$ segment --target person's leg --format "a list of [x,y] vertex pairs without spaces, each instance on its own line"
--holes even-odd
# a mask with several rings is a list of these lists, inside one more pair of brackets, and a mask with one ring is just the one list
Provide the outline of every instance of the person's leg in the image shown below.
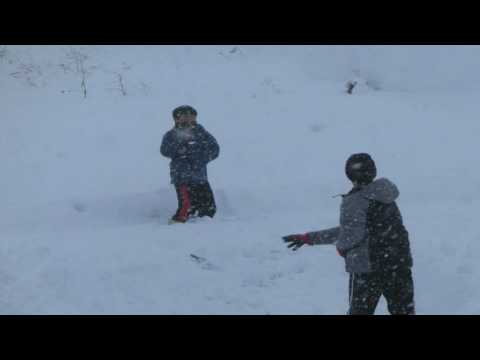
[[216,212],[216,205],[213,193],[209,183],[207,182],[202,184],[196,185],[198,186],[197,195],[198,202],[196,208],[198,211],[198,217],[208,216],[213,218]]
[[201,208],[202,200],[201,188],[199,184],[190,184],[189,187],[189,192],[191,204],[191,206],[189,214],[191,216],[198,216],[199,209]]
[[415,315],[414,291],[414,287],[411,269],[409,267],[404,269],[398,269],[394,271],[391,271],[385,274],[384,289],[383,293],[387,301],[389,311],[391,315]]
[[381,295],[381,284],[376,273],[351,273],[349,283],[349,297],[350,305],[348,315],[373,315]]
[[173,221],[182,222],[186,222],[190,214],[191,210],[191,198],[190,193],[189,186],[185,184],[175,185],[176,193],[177,191],[178,208],[175,214],[172,218]]

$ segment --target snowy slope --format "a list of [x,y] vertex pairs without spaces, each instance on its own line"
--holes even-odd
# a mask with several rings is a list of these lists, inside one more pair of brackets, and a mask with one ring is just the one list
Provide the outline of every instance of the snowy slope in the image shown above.
[[[0,122],[1,199],[0,222],[0,314],[344,314],[347,308],[347,273],[333,247],[304,248],[294,253],[286,250],[281,235],[335,226],[338,221],[339,194],[350,189],[343,172],[345,159],[353,152],[371,152],[381,175],[394,180],[401,190],[399,205],[411,234],[418,314],[480,314],[480,301],[478,256],[480,249],[474,218],[479,209],[474,197],[480,192],[480,174],[475,165],[479,125],[474,116],[479,112],[480,74],[477,69],[480,47],[437,46],[229,46],[0,46],[0,105],[3,110]],[[220,208],[216,219],[180,226],[164,225],[177,204],[169,182],[168,161],[159,154],[160,137],[171,127],[171,108],[188,102],[199,110],[199,121],[219,139],[221,156],[209,166],[209,175]],[[345,95],[344,82],[354,79],[360,82],[353,95]],[[211,265],[194,262],[190,253],[207,258]],[[386,313],[383,301],[376,313]]]

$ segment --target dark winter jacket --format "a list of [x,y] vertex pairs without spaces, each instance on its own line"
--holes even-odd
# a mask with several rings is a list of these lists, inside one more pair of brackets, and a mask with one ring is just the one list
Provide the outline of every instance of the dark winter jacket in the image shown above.
[[394,270],[399,267],[404,268],[413,266],[408,233],[404,226],[400,212],[395,201],[399,195],[397,187],[389,179],[381,178],[365,186],[356,187],[348,194],[343,196],[343,200],[341,205],[340,226],[322,231],[308,233],[310,240],[316,244],[336,244],[339,252],[345,255],[346,271],[352,273],[363,273],[381,270]]
[[162,155],[171,159],[170,168],[171,182],[174,184],[185,184],[204,183],[208,181],[207,170],[207,164],[218,157],[219,153],[219,146],[215,138],[200,125],[196,124],[193,128],[174,128],[166,133],[163,138],[160,150]]

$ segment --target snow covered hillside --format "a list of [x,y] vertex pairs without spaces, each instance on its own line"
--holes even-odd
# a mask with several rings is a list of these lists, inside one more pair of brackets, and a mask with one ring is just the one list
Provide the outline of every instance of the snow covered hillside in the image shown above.
[[[475,225],[480,191],[480,171],[475,167],[480,126],[476,117],[480,110],[480,46],[219,46],[0,46],[0,199],[0,314],[345,314],[348,306],[348,276],[333,246],[302,247],[297,253],[287,250],[280,236],[337,226],[340,200],[332,196],[349,191],[350,185],[344,174],[345,159],[354,152],[369,152],[375,160],[380,174],[396,182],[401,193],[398,203],[410,234],[414,263],[417,314],[480,314],[480,235]],[[169,182],[168,160],[158,153],[163,134],[172,127],[171,110],[181,104],[192,104],[199,112],[198,121],[220,141],[220,157],[209,165],[209,177],[220,209],[214,220],[171,226],[165,224],[177,206],[174,191]],[[358,81],[352,95],[345,94],[346,81]],[[206,258],[206,263],[193,260],[190,254]],[[383,299],[377,313],[387,313]]]

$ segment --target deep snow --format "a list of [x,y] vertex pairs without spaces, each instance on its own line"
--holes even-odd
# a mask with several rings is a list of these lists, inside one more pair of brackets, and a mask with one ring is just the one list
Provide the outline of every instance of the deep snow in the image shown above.
[[[399,186],[401,194],[398,203],[411,236],[418,314],[480,314],[480,292],[478,288],[480,239],[475,227],[480,187],[480,173],[476,167],[480,84],[480,46],[217,46],[0,46],[0,105],[3,110],[0,125],[1,200],[0,215],[0,314],[344,314],[347,309],[347,273],[333,247],[305,247],[296,252],[288,251],[280,239],[282,235],[337,226],[340,199],[332,196],[349,190],[343,163],[352,152],[370,152],[376,161],[380,176],[387,176]],[[199,122],[215,135],[221,146],[220,158],[209,165],[209,176],[220,208],[217,218],[179,226],[165,225],[176,205],[174,191],[169,182],[168,161],[159,154],[160,138],[172,126],[171,109],[186,102],[199,110]],[[358,80],[353,96],[344,93],[347,80]],[[192,260],[191,253],[204,257],[214,266],[207,267]],[[387,313],[383,299],[377,313]],[[86,78],[82,88],[82,65]]]

